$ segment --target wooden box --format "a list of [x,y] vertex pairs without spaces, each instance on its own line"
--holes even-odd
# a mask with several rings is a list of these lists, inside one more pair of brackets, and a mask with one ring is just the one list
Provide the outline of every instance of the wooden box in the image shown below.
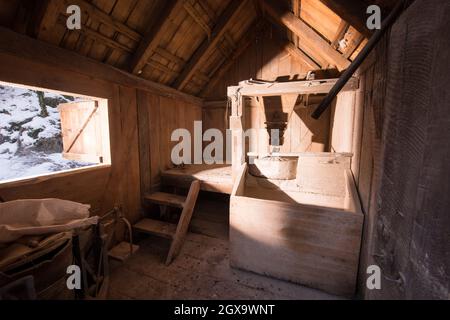
[[363,217],[351,170],[336,167],[335,176],[343,175],[345,194],[322,194],[302,191],[295,181],[272,181],[248,175],[246,163],[244,164],[232,191],[230,210],[230,230],[231,266],[280,279],[297,283],[338,295],[353,296],[355,291],[363,223]]

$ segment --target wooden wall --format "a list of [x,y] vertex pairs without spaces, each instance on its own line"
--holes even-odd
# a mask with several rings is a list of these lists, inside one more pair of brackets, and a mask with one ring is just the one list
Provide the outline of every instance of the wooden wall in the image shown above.
[[160,172],[164,170],[174,167],[171,160],[171,150],[179,142],[171,142],[171,133],[176,129],[189,129],[192,139],[194,139],[194,121],[202,121],[202,105],[198,103],[164,97],[144,91],[139,90],[137,95],[138,97],[139,129],[140,133],[139,142],[141,153],[141,171],[142,173],[141,186],[143,193],[158,189],[160,184]]
[[283,35],[280,30],[271,26],[267,26],[263,33],[256,34],[252,43],[228,70],[206,94],[204,98],[207,100],[222,100],[226,99],[228,86],[237,85],[240,81],[251,79],[249,78],[271,81],[279,79],[291,80],[302,79],[310,69],[308,65],[293,56],[286,50],[282,46],[282,40]]
[[[362,84],[356,106],[356,112],[362,129],[359,138],[359,165],[354,172],[366,217],[360,268],[360,292],[364,298],[375,299],[449,299],[449,231],[450,223],[448,211],[450,199],[447,195],[450,188],[450,145],[448,141],[450,123],[448,85],[448,63],[450,49],[448,17],[450,13],[450,3],[445,0],[437,0],[434,6],[430,7],[427,1],[417,0],[409,7],[365,64],[359,70]],[[366,267],[375,264],[381,268],[381,290],[368,290],[365,285],[367,277]]]
[[88,169],[76,173],[72,172],[54,177],[43,177],[0,186],[0,196],[7,200],[23,198],[60,198],[90,204],[94,213],[99,215],[111,209],[117,204],[122,205],[125,215],[132,221],[137,221],[140,213],[140,152],[139,137],[138,110],[148,108],[153,116],[152,121],[160,117],[160,126],[152,126],[156,136],[148,147],[161,155],[160,160],[155,159],[152,165],[156,168],[167,166],[168,139],[164,131],[179,124],[175,119],[179,119],[183,125],[200,113],[201,100],[174,90],[127,74],[118,70],[56,47],[20,35],[0,27],[0,80],[8,82],[74,93],[108,99],[109,107],[109,119],[112,165],[107,167]]

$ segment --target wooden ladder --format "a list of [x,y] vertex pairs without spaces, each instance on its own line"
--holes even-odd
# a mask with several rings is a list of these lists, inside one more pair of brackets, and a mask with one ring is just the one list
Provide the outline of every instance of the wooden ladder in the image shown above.
[[154,235],[166,238],[171,240],[171,246],[165,262],[168,266],[178,254],[182,246],[185,237],[187,233],[199,192],[200,188],[200,181],[192,181],[187,197],[168,193],[158,192],[148,195],[144,198],[152,203],[170,207],[181,208],[182,212],[179,221],[177,225],[163,221],[145,218],[133,226],[135,231]]

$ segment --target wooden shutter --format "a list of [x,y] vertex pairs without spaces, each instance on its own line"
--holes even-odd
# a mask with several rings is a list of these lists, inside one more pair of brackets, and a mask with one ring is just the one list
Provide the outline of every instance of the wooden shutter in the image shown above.
[[61,120],[61,125],[63,144],[63,157],[67,159],[95,163],[110,163],[109,144],[109,130],[107,108],[107,101],[83,101],[81,102],[75,102],[60,104],[59,109]]

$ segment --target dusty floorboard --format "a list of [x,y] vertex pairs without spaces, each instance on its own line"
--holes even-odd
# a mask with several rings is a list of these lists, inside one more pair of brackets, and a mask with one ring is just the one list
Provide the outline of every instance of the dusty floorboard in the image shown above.
[[319,291],[289,283],[230,268],[229,263],[228,241],[199,234],[189,233],[180,254],[170,266],[165,266],[163,262],[168,251],[169,244],[166,240],[153,237],[146,238],[139,242],[140,248],[139,252],[123,264],[116,263],[112,266],[109,298],[114,299],[337,299],[335,297]]

